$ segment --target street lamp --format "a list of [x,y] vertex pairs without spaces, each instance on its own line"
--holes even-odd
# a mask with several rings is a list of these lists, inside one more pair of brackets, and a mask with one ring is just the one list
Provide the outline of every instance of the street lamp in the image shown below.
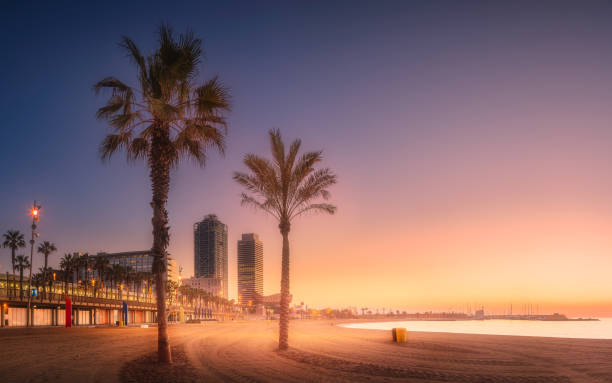
[[39,235],[36,231],[37,225],[35,224],[39,222],[39,217],[41,205],[40,207],[35,200],[33,206],[30,211],[32,218],[32,227],[31,225],[32,233],[30,242],[31,246],[30,264],[28,286],[28,293],[27,316],[27,326],[33,326],[33,320],[31,310],[31,301],[32,293],[31,289],[32,283],[33,255],[33,252],[35,240]]

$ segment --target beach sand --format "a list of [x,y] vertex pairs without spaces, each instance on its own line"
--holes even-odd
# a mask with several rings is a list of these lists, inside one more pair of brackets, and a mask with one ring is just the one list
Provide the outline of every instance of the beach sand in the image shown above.
[[335,326],[341,321],[291,321],[290,351],[276,352],[278,323],[262,321],[237,322],[171,325],[170,332],[175,361],[171,368],[155,366],[153,352],[156,345],[156,328],[72,328],[0,329],[0,382],[9,382],[468,382],[472,383],[483,382],[612,382],[612,340],[596,340],[433,333],[409,333],[407,344],[394,344],[388,331],[352,329]]

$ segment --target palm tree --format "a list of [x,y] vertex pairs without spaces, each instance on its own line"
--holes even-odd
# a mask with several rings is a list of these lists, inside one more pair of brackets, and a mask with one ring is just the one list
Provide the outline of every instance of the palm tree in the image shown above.
[[251,154],[245,155],[244,162],[251,173],[235,172],[234,179],[248,191],[242,194],[242,204],[252,206],[270,214],[278,220],[280,232],[283,239],[282,251],[281,300],[279,328],[279,349],[284,350],[288,348],[288,323],[290,291],[289,268],[289,242],[288,238],[293,218],[310,211],[334,214],[336,210],[335,206],[328,203],[313,203],[316,199],[321,198],[327,200],[330,195],[328,187],[336,183],[336,176],[327,168],[315,170],[313,166],[322,160],[322,152],[318,151],[306,153],[298,159],[298,154],[301,144],[300,139],[293,141],[287,153],[279,130],[269,130],[269,136],[273,161]]
[[116,288],[117,284],[117,282],[119,282],[123,280],[123,276],[124,270],[122,266],[118,264],[112,264],[109,272],[112,280],[113,288]]
[[34,280],[38,283],[36,287],[39,287],[41,284],[44,288],[45,286],[44,294],[46,294],[42,297],[46,298],[47,297],[46,293],[47,293],[46,287],[50,287],[51,286],[52,278],[51,273],[53,268],[47,267],[48,268],[42,267],[39,268],[39,273],[36,274],[38,279],[39,280]]
[[19,272],[20,278],[20,300],[24,299],[23,298],[23,274],[24,270],[28,269],[30,266],[29,258],[26,256],[22,255],[18,255],[17,257],[16,255],[16,268]]
[[3,247],[7,249],[7,247],[11,249],[11,253],[12,271],[14,275],[16,266],[16,257],[15,252],[20,248],[25,248],[26,246],[24,235],[17,230],[8,230],[5,234],[3,234],[4,238]]
[[45,241],[39,245],[37,250],[38,252],[39,253],[44,255],[44,266],[43,270],[44,270],[43,278],[46,282],[48,267],[48,256],[53,252],[57,250],[56,246],[52,243],[48,241]]
[[143,160],[147,162],[152,189],[153,229],[153,241],[151,252],[154,257],[153,271],[156,275],[156,283],[158,322],[158,361],[171,363],[171,358],[165,312],[165,290],[166,252],[169,242],[168,216],[166,208],[170,183],[170,169],[177,166],[181,159],[191,158],[202,167],[205,163],[207,148],[212,147],[223,153],[225,146],[226,120],[222,112],[230,110],[228,92],[216,77],[200,85],[196,85],[197,68],[202,56],[201,40],[197,38],[189,31],[176,39],[169,27],[163,24],[159,29],[158,49],[147,57],[143,56],[133,41],[125,36],[120,43],[134,63],[138,72],[138,87],[134,88],[114,77],[107,77],[94,85],[96,92],[107,89],[112,91],[109,101],[97,111],[97,117],[108,122],[113,131],[102,142],[100,153],[103,161],[120,149],[126,149],[128,161]]
[[124,267],[123,268],[123,278],[125,282],[126,288],[126,300],[129,300],[130,284],[131,281],[133,280],[134,272],[133,268],[130,266],[126,266]]
[[135,272],[134,275],[133,280],[134,278],[135,287],[137,295],[137,301],[139,301],[140,297],[140,293],[142,289],[142,285],[144,281],[146,281],[147,276],[145,272],[142,272],[138,271],[140,272]]
[[110,262],[107,256],[102,255],[98,255],[95,259],[94,264],[94,268],[97,272],[98,278],[98,288],[102,287],[105,273],[107,270],[109,266]]
[[32,275],[32,282],[33,284],[38,290],[41,285],[45,286],[44,285],[45,281],[45,276],[43,268],[40,268],[39,271],[41,272]]
[[40,253],[44,255],[44,269],[46,270],[48,266],[48,256],[53,252],[57,250],[56,246],[52,243],[48,241],[44,241],[44,242],[40,244],[37,250],[39,254]]
[[[75,259],[76,266],[75,267],[77,274],[78,283],[82,283],[84,287],[84,292],[85,296],[87,296],[89,281],[89,277],[92,260],[88,253],[82,253],[84,254],[79,253],[79,254]],[[80,279],[81,275],[84,276],[82,280]],[[83,273],[80,273],[82,269]]]
[[[61,259],[60,263],[60,267],[64,273],[64,293],[66,296],[68,292],[67,289],[68,280],[71,279],[75,266],[76,262],[76,258],[71,254],[65,254],[63,258]],[[72,280],[72,292],[74,296],[74,280]]]

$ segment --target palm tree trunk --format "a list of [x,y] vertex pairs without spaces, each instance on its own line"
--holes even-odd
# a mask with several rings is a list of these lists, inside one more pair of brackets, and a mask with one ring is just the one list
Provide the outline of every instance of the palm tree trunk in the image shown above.
[[23,269],[20,269],[20,300],[24,299],[23,298]]
[[169,242],[168,216],[166,206],[170,182],[170,162],[171,154],[170,149],[172,144],[169,135],[169,128],[163,126],[158,122],[153,131],[149,157],[150,174],[153,196],[151,204],[153,211],[152,223],[153,231],[153,242],[152,253],[154,257],[154,271],[156,279],[158,335],[158,362],[163,363],[172,363],[168,332],[168,328],[166,312],[165,286],[166,252]]
[[45,253],[44,256],[44,260],[43,279],[43,286],[44,294],[46,297],[47,289],[47,284],[48,282],[47,277],[48,269],[47,271],[48,261],[48,256],[50,255]]
[[289,273],[290,267],[289,257],[290,253],[289,248],[289,241],[288,239],[289,229],[287,225],[281,228],[281,233],[283,238],[282,253],[281,289],[280,313],[279,330],[279,350],[286,350],[288,347],[289,313],[290,279]]

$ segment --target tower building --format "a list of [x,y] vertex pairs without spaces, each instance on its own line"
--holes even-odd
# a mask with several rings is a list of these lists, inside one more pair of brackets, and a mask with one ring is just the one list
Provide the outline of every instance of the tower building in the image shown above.
[[194,271],[195,277],[216,278],[220,279],[222,283],[220,296],[227,298],[228,294],[227,290],[228,284],[228,258],[227,235],[227,226],[218,219],[216,215],[212,214],[206,216],[203,220],[194,224]]
[[262,303],[263,291],[263,244],[256,234],[251,233],[247,234],[242,234],[242,239],[238,241],[237,257],[238,283],[238,295],[239,303],[244,307],[257,305]]

